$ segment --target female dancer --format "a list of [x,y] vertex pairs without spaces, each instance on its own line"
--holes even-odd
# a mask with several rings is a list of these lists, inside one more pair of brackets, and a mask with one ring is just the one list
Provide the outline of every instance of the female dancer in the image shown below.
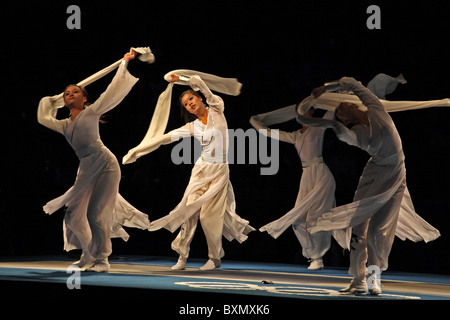
[[[333,128],[339,138],[347,143],[358,147],[368,152],[372,157],[368,162],[361,177],[352,203],[335,208],[324,214],[318,219],[317,224],[309,230],[313,233],[320,231],[341,229],[345,227],[353,227],[351,245],[349,274],[354,275],[350,286],[340,291],[347,292],[365,293],[368,289],[371,294],[381,294],[381,287],[375,273],[371,277],[372,283],[366,283],[367,265],[377,268],[380,272],[386,270],[388,266],[388,258],[395,235],[400,231],[407,234],[411,233],[414,240],[419,239],[427,241],[434,240],[440,235],[438,231],[412,211],[407,213],[408,217],[402,217],[403,203],[406,198],[410,200],[406,185],[406,172],[401,140],[394,123],[380,100],[359,82],[352,78],[344,77],[337,83],[345,90],[352,91],[368,109],[363,111],[358,104],[346,101],[341,103],[335,108],[336,116],[346,125],[352,125],[351,130],[338,121],[318,119],[312,119],[299,115],[300,122],[309,125]],[[313,90],[314,97],[318,98],[327,91],[325,86]]]
[[[194,116],[195,120],[190,122],[185,116],[186,125],[147,142],[143,142],[137,147],[131,150],[124,158],[124,163],[130,163],[137,158],[154,150],[162,144],[168,144],[176,141],[181,137],[192,136],[200,142],[202,147],[201,156],[194,165],[189,183],[181,201],[168,215],[152,222],[149,229],[151,231],[157,230],[163,227],[173,232],[181,226],[181,230],[172,244],[172,249],[179,254],[178,262],[171,268],[175,270],[185,270],[191,244],[199,218],[206,238],[208,247],[208,261],[199,270],[212,270],[221,266],[221,259],[224,255],[222,244],[222,235],[230,240],[236,239],[241,243],[247,239],[247,234],[254,230],[247,221],[239,217],[235,212],[235,203],[233,190],[229,177],[229,170],[227,160],[228,136],[226,119],[224,115],[224,104],[222,98],[212,93],[205,83],[198,75],[186,76],[171,74],[170,84],[181,81],[189,84],[193,90],[185,91],[180,97],[181,109]],[[203,98],[195,91],[199,89],[206,99],[207,107],[203,104]]]
[[[303,170],[298,194],[294,208],[280,218],[260,228],[261,232],[266,231],[276,239],[291,225],[302,247],[302,255],[311,261],[308,269],[312,270],[323,269],[324,265],[322,258],[330,247],[332,234],[343,248],[348,248],[348,243],[350,239],[350,231],[328,231],[312,234],[307,231],[308,227],[312,226],[321,214],[328,211],[335,206],[335,180],[327,165],[323,162],[322,153],[323,139],[326,128],[316,128],[303,125],[301,129],[291,132],[279,131],[278,139],[294,145],[301,160]],[[293,105],[270,112],[252,116],[250,122],[255,129],[266,129],[268,135],[274,138],[268,125],[284,122],[295,118],[297,107]],[[304,117],[312,117],[315,109],[311,107],[305,112]],[[322,117],[329,119],[334,118],[334,112],[329,111]]]
[[63,195],[47,203],[43,208],[47,214],[51,214],[62,207],[67,206],[63,223],[64,232],[65,250],[82,249],[81,259],[75,265],[90,271],[107,272],[110,268],[108,258],[112,251],[111,237],[121,237],[127,241],[128,235],[122,226],[135,227],[147,230],[149,223],[148,216],[130,205],[118,192],[121,173],[118,161],[112,152],[102,144],[99,134],[99,119],[102,114],[112,109],[120,103],[138,80],[129,73],[127,69],[128,62],[136,57],[136,53],[133,49],[125,54],[116,74],[106,90],[95,102],[87,107],[87,99],[84,88],[74,85],[68,85],[63,94],[65,106],[70,110],[70,117],[62,120],[56,119],[56,112],[61,106],[57,105],[58,96],[42,98],[38,110],[38,122],[43,125],[64,135],[67,140],[74,150],[80,161],[78,172],[74,185]]

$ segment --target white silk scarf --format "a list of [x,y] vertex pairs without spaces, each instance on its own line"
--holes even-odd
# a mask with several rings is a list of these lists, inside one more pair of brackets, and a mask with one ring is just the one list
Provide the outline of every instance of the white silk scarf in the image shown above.
[[[56,118],[57,110],[64,107],[63,93],[58,94],[48,98],[50,99],[42,99],[41,102],[43,105],[38,109],[38,113],[43,111],[50,112],[52,117]],[[81,81],[76,84],[81,87],[85,87],[100,79],[108,74],[117,68],[124,59],[120,59],[107,67],[101,70]],[[133,47],[132,49],[139,53],[138,59],[144,62],[153,63],[155,59],[153,54],[149,47]],[[51,129],[58,131],[56,127]],[[39,113],[38,116],[39,119]]]
[[[161,93],[158,99],[148,130],[140,144],[132,149],[123,159],[123,164],[128,164],[136,161],[137,158],[147,153],[145,152],[139,152],[158,141],[165,132],[167,125],[170,112],[173,87],[174,84],[187,85],[189,84],[186,82],[180,81],[168,84],[166,90]],[[234,96],[239,95],[242,85],[236,78],[223,78],[211,74],[185,69],[178,69],[165,74],[164,79],[167,81],[171,80],[171,76],[172,74],[193,76],[191,75],[198,75],[211,90],[221,93]]]

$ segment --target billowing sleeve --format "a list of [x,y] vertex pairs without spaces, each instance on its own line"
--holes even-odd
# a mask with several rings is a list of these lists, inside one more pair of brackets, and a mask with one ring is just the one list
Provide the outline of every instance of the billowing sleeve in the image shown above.
[[135,84],[139,79],[131,75],[127,69],[127,62],[123,60],[119,67],[113,79],[107,88],[94,103],[89,106],[95,113],[100,114],[106,113],[118,105],[125,97],[130,91]]
[[58,109],[63,107],[63,102],[61,102],[62,98],[62,94],[57,95],[45,97],[41,99],[38,107],[37,118],[38,122],[46,127],[62,134],[63,134],[63,128],[64,120],[59,120],[56,118]]
[[194,75],[189,78],[188,82],[192,89],[196,91],[200,91],[206,98],[206,103],[212,108],[221,113],[225,112],[224,111],[224,103],[221,97],[212,93],[211,91],[201,78],[197,75]]
[[351,77],[343,77],[340,82],[344,90],[352,91],[362,102],[367,108],[371,109],[386,110],[381,102],[369,89],[365,87],[358,81]]
[[129,150],[127,154],[123,157],[122,164],[129,164],[135,162],[139,158],[152,152],[157,149],[162,145],[166,145],[180,140],[182,138],[192,136],[193,132],[192,123],[187,123],[187,124],[177,129],[171,131],[165,134],[157,136],[147,141],[140,144],[136,147]]
[[295,132],[289,132],[283,131],[276,129],[277,134],[273,135],[271,130],[274,130],[267,127],[273,124],[282,123],[296,118],[295,104],[287,107],[282,108],[269,112],[252,116],[250,120],[251,125],[261,133],[266,135],[272,138],[277,139],[281,141],[294,144],[295,142]]
[[345,142],[350,145],[355,146],[362,148],[364,147],[364,142],[360,139],[364,139],[358,135],[355,131],[364,130],[363,126],[353,126],[352,130],[348,128],[343,124],[335,120],[331,120],[323,118],[311,118],[303,116],[304,115],[297,114],[297,122],[313,127],[331,128],[335,132],[337,137],[341,140]]

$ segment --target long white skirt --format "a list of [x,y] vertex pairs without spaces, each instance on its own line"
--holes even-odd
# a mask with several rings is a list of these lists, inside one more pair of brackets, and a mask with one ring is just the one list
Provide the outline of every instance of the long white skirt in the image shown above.
[[[229,177],[229,171],[228,164],[216,163],[212,164],[208,163],[198,163],[193,166],[190,181],[179,204],[167,215],[150,223],[149,231],[153,231],[165,228],[171,232],[175,231],[190,218],[201,210],[202,206],[226,189],[226,200],[223,204],[224,216],[222,235],[229,241],[236,240],[240,243],[244,242],[248,238],[247,234],[255,229],[248,224],[250,222],[238,216],[235,211],[236,207],[235,199],[233,189]],[[188,201],[189,196],[193,195],[197,190],[206,187],[206,191],[192,201]]]
[[[312,232],[337,230],[358,225],[369,219],[385,205],[394,195],[405,182],[406,178],[406,171],[404,161],[398,159],[402,154],[392,156],[391,163],[385,161],[383,164],[376,164],[373,159],[369,160],[360,179],[358,189],[363,187],[367,189],[364,198],[345,205],[334,208],[324,214],[317,220],[317,224],[309,229]],[[421,241],[427,242],[434,240],[440,236],[440,232],[417,214],[414,209],[408,189],[405,188],[400,207],[395,235],[403,240],[408,239],[414,242]]]
[[324,213],[330,210],[335,206],[335,181],[329,169],[325,163],[322,162],[303,168],[298,195],[294,208],[280,218],[260,228],[261,232],[266,231],[275,239],[279,237],[288,227],[292,225],[303,250],[303,255],[307,258],[313,259],[322,257],[330,247],[330,242],[332,234],[342,248],[348,249],[351,234],[350,230],[341,230],[325,231],[312,234],[306,230],[315,225],[318,218]]
[[[95,187],[97,193],[108,193],[106,201],[103,197],[101,206],[105,206],[103,211],[107,217],[102,217],[103,223],[107,225],[108,230],[106,232],[110,238],[121,238],[125,241],[129,240],[129,236],[122,226],[144,229],[148,229],[150,222],[147,215],[135,208],[130,204],[118,193],[118,189],[120,180],[120,168],[116,158],[105,146],[85,157],[81,158],[76,179],[74,185],[62,195],[48,202],[42,209],[48,214],[52,214],[63,206],[67,206],[65,217],[63,224],[64,236],[64,250],[69,251],[75,249],[80,249],[87,250],[92,238],[92,233],[87,216],[88,206],[92,206],[101,205],[97,201],[95,194],[91,196]],[[104,182],[99,182],[100,177],[104,178]],[[99,187],[98,183],[102,183]]]

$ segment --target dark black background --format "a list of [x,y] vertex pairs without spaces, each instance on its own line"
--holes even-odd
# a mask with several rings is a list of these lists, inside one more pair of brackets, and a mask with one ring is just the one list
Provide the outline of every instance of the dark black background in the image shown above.
[[[172,70],[185,68],[238,79],[243,84],[242,93],[237,98],[223,95],[229,128],[250,128],[249,116],[299,102],[321,83],[351,75],[365,84],[379,72],[397,76],[401,72],[408,81],[387,98],[391,100],[428,100],[449,97],[449,63],[450,45],[448,12],[450,7],[446,1],[419,2],[393,1],[389,3],[374,1],[224,1],[218,2],[128,1],[120,3],[106,1],[84,2],[55,1],[51,3],[42,2],[1,4],[0,44],[2,149],[0,218],[0,256],[63,254],[62,224],[63,214],[61,210],[48,217],[42,210],[42,205],[66,191],[74,183],[78,160],[64,137],[38,124],[35,115],[41,97],[60,93],[67,84],[75,83],[118,60],[133,46],[150,46],[156,57],[156,63],[149,65],[133,60],[128,70],[140,80],[121,104],[108,114],[108,123],[100,126],[102,140],[119,159],[140,142],[146,132],[158,96],[165,88],[164,74]],[[449,108],[432,108],[391,114],[403,141],[406,160],[408,186],[417,212],[441,232],[441,238],[427,244],[395,240],[390,259],[390,270],[448,273],[449,267],[449,144],[450,130],[448,124]],[[257,229],[290,210],[294,204],[301,176],[301,164],[293,145],[280,143],[280,171],[274,176],[260,176],[260,165],[229,165],[237,203],[237,213]],[[132,204],[149,215],[152,220],[167,214],[180,200],[189,178],[192,165],[174,165],[170,159],[171,146],[165,146],[129,165],[122,166],[121,194]],[[306,263],[295,235],[290,228],[276,240],[265,233],[253,232],[244,244],[224,240],[225,259],[236,260]],[[365,153],[337,141],[332,132],[327,132],[323,155],[337,181],[336,197],[339,205],[351,201],[359,176],[367,158]],[[113,239],[114,255],[131,254],[176,256],[169,246],[176,235],[164,230],[153,232],[129,229],[130,242]],[[334,243],[324,260],[327,266],[348,267],[348,256]],[[81,30],[70,30],[66,27],[67,7],[75,3],[81,8]],[[372,3],[381,7],[381,31],[366,28],[367,8]],[[191,257],[207,258],[206,244],[200,226],[192,244]],[[105,89],[113,76],[109,75],[88,87],[93,100]],[[175,103],[169,121],[169,130],[183,125]],[[285,128],[296,129],[296,123],[288,123]],[[176,87],[173,97],[178,97],[181,89]]]

